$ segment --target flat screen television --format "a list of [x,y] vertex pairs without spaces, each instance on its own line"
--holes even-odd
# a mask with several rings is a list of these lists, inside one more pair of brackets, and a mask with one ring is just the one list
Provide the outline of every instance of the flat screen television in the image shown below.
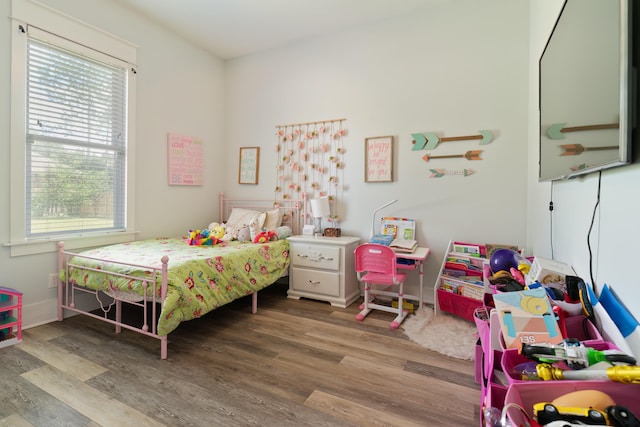
[[539,89],[540,128],[539,149],[539,182],[570,178],[601,170],[625,165],[631,163],[631,148],[637,113],[636,104],[636,81],[635,64],[638,45],[634,37],[637,12],[633,10],[633,0],[565,0],[559,16],[539,61],[540,82]]

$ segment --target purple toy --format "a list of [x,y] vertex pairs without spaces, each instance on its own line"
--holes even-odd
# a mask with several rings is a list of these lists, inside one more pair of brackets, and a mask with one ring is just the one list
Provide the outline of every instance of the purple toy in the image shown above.
[[511,249],[506,248],[502,248],[497,250],[492,253],[490,260],[490,266],[491,270],[494,274],[500,271],[505,271],[509,272],[511,268],[518,268],[519,261],[522,257],[515,251]]

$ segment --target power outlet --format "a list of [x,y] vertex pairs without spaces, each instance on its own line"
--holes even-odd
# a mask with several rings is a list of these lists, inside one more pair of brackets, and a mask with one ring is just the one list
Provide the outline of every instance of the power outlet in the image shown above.
[[58,285],[58,274],[56,273],[50,273],[48,277],[48,287],[51,288],[56,288]]

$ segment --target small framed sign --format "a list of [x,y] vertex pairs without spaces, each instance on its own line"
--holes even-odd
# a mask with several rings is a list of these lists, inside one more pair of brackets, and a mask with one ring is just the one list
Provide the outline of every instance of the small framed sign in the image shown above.
[[393,136],[383,136],[381,137],[373,137],[365,139],[365,182],[393,182]]
[[238,184],[258,184],[259,170],[260,147],[241,147],[239,157],[239,169]]

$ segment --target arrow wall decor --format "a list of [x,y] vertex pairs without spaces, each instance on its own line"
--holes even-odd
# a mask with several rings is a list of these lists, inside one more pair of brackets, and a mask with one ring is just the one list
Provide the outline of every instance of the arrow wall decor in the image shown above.
[[433,178],[440,178],[446,175],[457,175],[468,176],[474,173],[474,171],[470,169],[451,170],[443,169],[431,169],[429,170],[433,173],[428,177]]
[[575,165],[570,168],[573,171],[578,171],[583,170],[587,168],[592,166],[593,165],[582,163],[584,164]]
[[580,144],[565,144],[560,146],[565,150],[560,156],[566,156],[579,155],[586,151],[594,151],[609,150],[614,149],[616,150],[620,148],[617,146],[611,146],[589,147],[585,147]]
[[547,130],[547,136],[551,139],[565,139],[564,133],[570,132],[585,131],[599,130],[612,129],[619,129],[619,123],[605,124],[587,125],[570,127],[566,127],[566,123],[558,123],[550,126]]
[[486,145],[493,141],[493,132],[486,130],[482,130],[476,135],[459,136],[438,138],[437,134],[431,132],[421,133],[416,133],[412,134],[413,140],[413,144],[412,151],[418,151],[423,149],[430,150],[435,149],[439,142],[448,142],[470,140],[480,140],[480,145]]
[[453,158],[465,158],[468,160],[483,160],[480,156],[483,150],[470,150],[463,154],[451,155],[447,155],[433,156],[425,155],[421,158],[425,161],[428,161],[432,159]]

